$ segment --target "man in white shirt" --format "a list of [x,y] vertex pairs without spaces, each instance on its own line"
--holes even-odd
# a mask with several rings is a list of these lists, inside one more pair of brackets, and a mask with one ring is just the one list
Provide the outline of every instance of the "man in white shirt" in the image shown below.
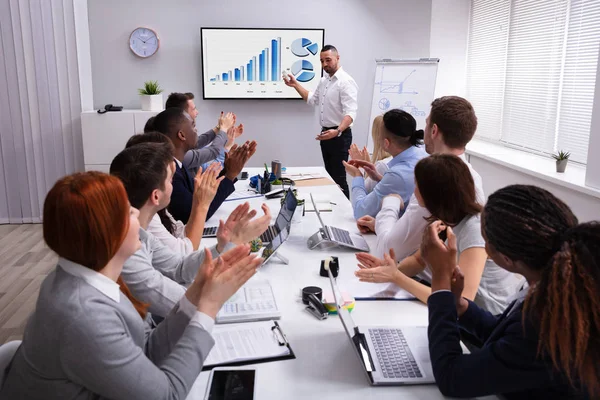
[[358,105],[357,101],[358,87],[353,78],[339,66],[339,55],[337,49],[331,45],[327,45],[322,48],[320,55],[321,66],[327,75],[322,77],[315,92],[310,92],[299,84],[293,75],[284,74],[283,78],[287,86],[294,88],[309,105],[320,107],[320,123],[322,128],[320,133],[315,139],[320,141],[322,154],[326,170],[349,199],[349,191],[343,161],[348,161],[349,149],[352,142],[351,126],[356,117]]
[[[430,113],[426,120],[426,125],[424,137],[425,149],[427,153],[453,154],[461,158],[467,165],[473,177],[478,201],[483,204],[485,200],[481,176],[471,166],[467,161],[464,153],[466,144],[472,139],[477,127],[477,118],[471,104],[465,99],[455,96],[444,96],[433,101]],[[398,262],[416,251],[420,244],[423,232],[428,223],[425,218],[431,216],[426,208],[420,206],[413,194],[406,210],[402,216],[401,210],[404,206],[400,197],[391,195],[383,199],[381,211],[377,215],[376,219],[367,216],[360,219],[358,224],[361,231],[374,230],[377,234],[377,244],[374,253],[377,257],[381,257],[393,248]]]

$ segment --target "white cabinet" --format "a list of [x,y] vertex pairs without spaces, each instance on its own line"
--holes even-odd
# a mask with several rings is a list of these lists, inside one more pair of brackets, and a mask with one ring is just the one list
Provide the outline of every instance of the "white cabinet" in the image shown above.
[[124,110],[119,112],[108,112],[104,114],[98,114],[97,111],[85,111],[81,115],[84,162],[86,171],[93,170],[108,172],[110,164],[115,156],[124,148],[127,141],[131,136],[137,133],[143,133],[143,129],[146,122],[150,117],[155,115],[160,112],[158,111]]

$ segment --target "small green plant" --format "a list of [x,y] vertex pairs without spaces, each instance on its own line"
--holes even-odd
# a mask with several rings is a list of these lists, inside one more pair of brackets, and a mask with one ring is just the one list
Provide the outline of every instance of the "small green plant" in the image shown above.
[[142,95],[156,95],[162,93],[163,90],[160,87],[157,81],[146,81],[143,88],[138,89],[139,94]]
[[566,152],[561,150],[552,156],[556,161],[568,160],[570,156],[570,152]]

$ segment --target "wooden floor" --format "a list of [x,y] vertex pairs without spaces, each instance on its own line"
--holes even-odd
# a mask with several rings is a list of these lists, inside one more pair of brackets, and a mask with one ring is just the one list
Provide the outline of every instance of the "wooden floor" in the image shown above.
[[28,318],[35,307],[40,285],[44,278],[56,266],[57,256],[44,244],[41,224],[25,224],[23,225],[0,225],[0,344],[17,339],[21,339]]

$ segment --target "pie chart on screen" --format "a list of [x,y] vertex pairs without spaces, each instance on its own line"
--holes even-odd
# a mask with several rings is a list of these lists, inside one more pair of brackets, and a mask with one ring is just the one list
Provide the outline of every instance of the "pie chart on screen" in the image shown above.
[[313,65],[307,60],[298,60],[292,65],[291,70],[292,73],[298,82],[307,82],[313,79],[315,76]]
[[318,44],[313,42],[306,38],[300,38],[293,41],[291,46],[291,50],[293,54],[299,57],[305,57],[311,54],[316,55],[318,51]]

